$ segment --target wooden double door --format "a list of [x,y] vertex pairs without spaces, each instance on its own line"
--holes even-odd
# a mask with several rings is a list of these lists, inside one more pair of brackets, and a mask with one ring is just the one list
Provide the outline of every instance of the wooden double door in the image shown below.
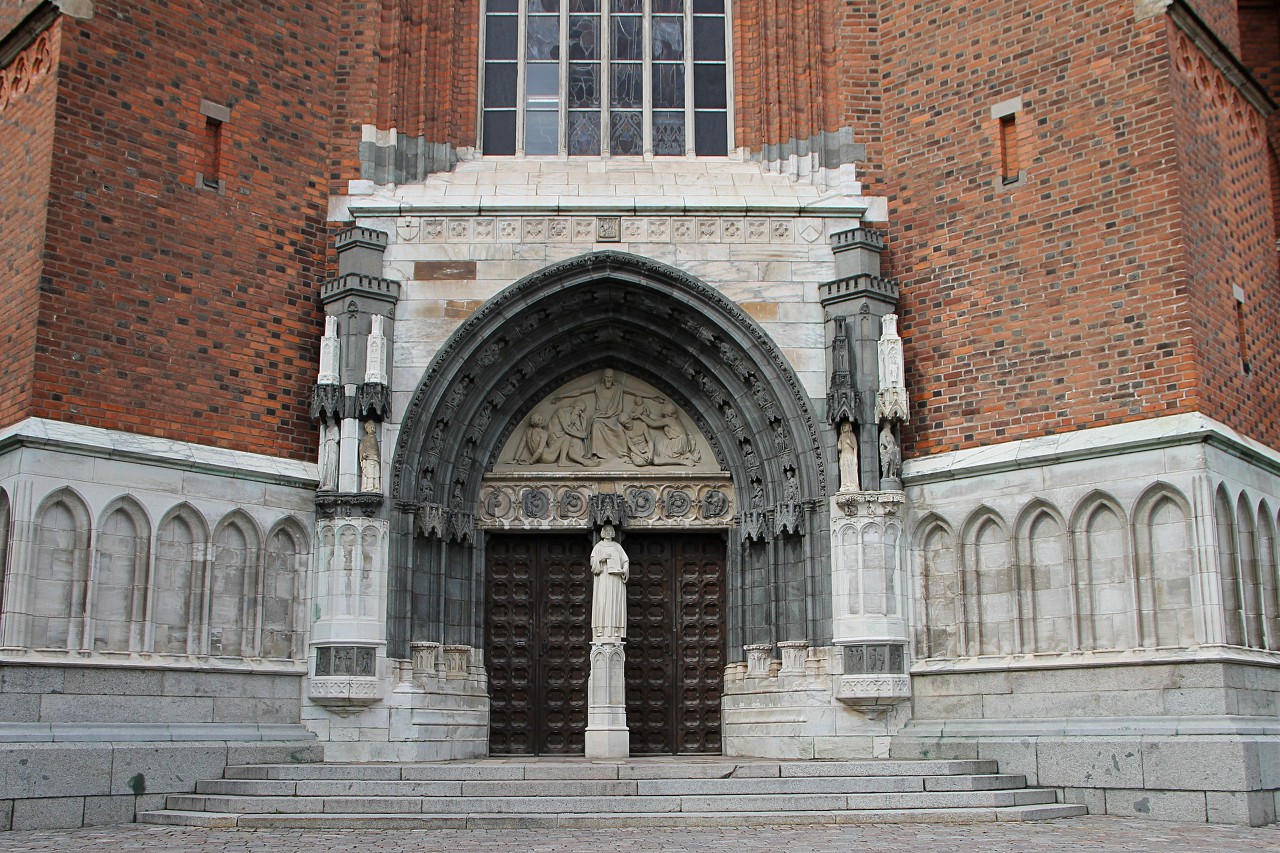
[[[498,534],[487,537],[487,583],[486,656],[491,698],[490,754],[582,754],[587,717],[587,683],[590,668],[591,542],[587,533],[567,534]],[[725,539],[719,532],[644,533],[627,533],[621,542],[630,559],[626,661],[627,716],[632,754],[717,753],[721,750],[720,703],[725,662]]]

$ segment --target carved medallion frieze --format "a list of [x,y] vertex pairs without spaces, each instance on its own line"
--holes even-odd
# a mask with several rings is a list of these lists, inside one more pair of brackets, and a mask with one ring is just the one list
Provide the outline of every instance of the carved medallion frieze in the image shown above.
[[477,523],[480,528],[517,530],[584,529],[603,522],[631,528],[649,528],[707,526],[724,527],[730,524],[736,511],[731,483],[725,478],[693,478],[676,481],[650,480],[641,485],[604,477],[588,479],[566,479],[532,484],[525,478],[490,475],[482,485]]

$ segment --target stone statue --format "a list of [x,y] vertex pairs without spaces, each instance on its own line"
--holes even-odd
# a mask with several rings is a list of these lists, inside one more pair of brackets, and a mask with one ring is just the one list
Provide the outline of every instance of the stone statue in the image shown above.
[[659,415],[654,416],[647,410],[638,416],[649,426],[662,432],[662,438],[655,444],[653,455],[653,464],[658,465],[678,464],[683,465],[697,465],[700,461],[700,455],[692,438],[682,423],[674,405],[666,401],[662,406]]
[[340,384],[339,365],[339,342],[337,326],[337,318],[333,316],[326,316],[324,334],[321,340],[320,353],[320,363],[317,384]]
[[367,340],[366,349],[366,371],[364,379],[364,383],[374,383],[387,384],[386,359],[387,342],[384,331],[384,316],[375,314],[371,316],[372,328]]
[[319,461],[319,491],[332,491],[337,489],[338,483],[338,470],[339,440],[340,430],[337,425],[324,424],[321,429],[321,443]]
[[377,426],[375,422],[371,420],[363,423],[363,435],[360,440],[358,453],[360,476],[360,492],[381,492],[381,467],[380,450],[376,432]]
[[535,414],[530,417],[529,425],[526,429],[516,460],[519,464],[536,464],[542,462],[552,461],[548,456],[548,448],[549,436],[546,416]]
[[882,426],[879,438],[879,444],[882,478],[896,481],[899,477],[901,469],[901,453],[899,445],[893,434],[891,424],[886,421]]
[[857,491],[859,487],[859,461],[857,436],[852,423],[848,419],[841,422],[838,442],[840,482],[840,491],[844,492]]
[[800,499],[799,483],[794,470],[789,470],[785,472],[784,489],[784,501],[787,503],[798,503]]
[[593,547],[590,557],[591,569],[594,577],[591,621],[593,642],[617,642],[626,638],[627,606],[625,585],[629,577],[629,560],[625,551],[615,540],[615,532],[612,525],[606,523],[602,528],[600,541]]
[[585,405],[581,402],[577,402],[570,406],[562,407],[555,412],[548,429],[548,448],[543,461],[553,461],[562,468],[572,464],[588,467],[597,467],[600,463],[599,459],[588,456],[588,446],[589,434],[585,419]]
[[594,405],[587,446],[587,454],[597,459],[628,459],[628,450],[624,418],[624,410],[629,397],[638,405],[644,401],[652,399],[662,404],[666,399],[659,396],[641,394],[627,390],[617,381],[615,373],[612,369],[605,369],[599,382],[583,388],[568,391],[552,398],[551,402],[556,403],[584,397],[592,397]]

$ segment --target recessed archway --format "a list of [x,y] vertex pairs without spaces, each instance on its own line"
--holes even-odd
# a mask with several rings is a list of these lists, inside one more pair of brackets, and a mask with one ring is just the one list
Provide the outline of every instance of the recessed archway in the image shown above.
[[410,638],[477,645],[483,621],[480,569],[484,539],[473,526],[482,480],[521,419],[554,389],[590,372],[610,367],[644,380],[679,405],[709,442],[721,470],[729,474],[743,508],[729,529],[730,655],[744,643],[804,638],[819,643],[829,634],[829,592],[816,569],[825,559],[828,543],[813,531],[825,530],[826,465],[821,437],[799,378],[765,332],[736,305],[705,284],[671,267],[620,252],[597,252],[556,264],[517,282],[482,306],[445,344],[420,383],[406,411],[393,462],[391,491],[395,504],[389,622],[392,654],[404,651]]

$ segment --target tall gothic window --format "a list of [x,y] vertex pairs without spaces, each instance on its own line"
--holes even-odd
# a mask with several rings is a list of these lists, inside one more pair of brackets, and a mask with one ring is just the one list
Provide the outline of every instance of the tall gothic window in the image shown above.
[[728,153],[728,33],[725,0],[486,0],[485,14],[482,152],[491,155],[593,155],[722,156]]

